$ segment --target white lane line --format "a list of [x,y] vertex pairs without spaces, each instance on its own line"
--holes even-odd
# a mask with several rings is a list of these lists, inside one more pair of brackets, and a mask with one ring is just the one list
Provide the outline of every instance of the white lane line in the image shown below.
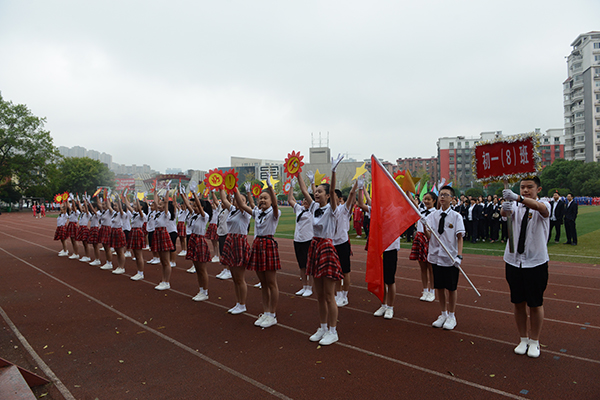
[[236,377],[243,380],[260,389],[280,399],[292,399],[270,387],[226,366],[215,360],[168,336],[134,319],[90,295],[69,284],[11,253],[0,247],[0,250],[50,278],[60,283],[90,300],[125,319],[135,325],[161,338],[193,355],[194,355],[218,368],[223,370]]
[[43,360],[32,347],[6,313],[0,305],[0,314],[5,321],[27,351],[44,373],[52,382],[64,397],[66,400],[75,400],[75,398],[69,390],[55,374],[52,370]]

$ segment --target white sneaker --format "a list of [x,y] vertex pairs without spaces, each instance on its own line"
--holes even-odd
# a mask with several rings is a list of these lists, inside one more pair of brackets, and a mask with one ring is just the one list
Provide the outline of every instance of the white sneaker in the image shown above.
[[302,297],[309,297],[313,294],[312,287],[307,287],[307,289],[305,291],[302,295]]
[[90,263],[89,265],[93,266],[97,266],[101,265],[101,261],[98,259],[95,260],[91,262]]
[[137,272],[135,275],[130,278],[131,280],[135,281],[142,280],[144,277],[143,273]]
[[161,290],[159,291],[170,289],[170,283],[168,282],[160,282],[155,288],[157,290]]
[[84,262],[89,262],[92,260],[88,257],[87,257],[83,256],[85,257],[80,258],[79,261]]
[[392,319],[394,314],[394,312],[393,308],[387,308],[385,312],[384,317],[386,319]]
[[443,329],[447,330],[451,330],[455,328],[457,324],[456,317],[454,316],[448,316],[448,317],[444,323],[443,325]]
[[527,353],[528,356],[532,358],[538,358],[540,355],[540,349],[539,340],[537,344],[531,342],[533,342],[534,341],[530,341]]
[[529,343],[529,338],[524,338],[523,340],[522,338],[518,346],[514,348],[514,352],[517,354],[522,355],[526,354],[528,349]]
[[211,262],[219,262],[220,260],[219,256],[215,255],[212,259]]
[[79,259],[79,255],[77,254],[73,254],[67,258],[71,259]]
[[322,328],[320,327],[313,335],[309,337],[309,340],[313,342],[319,342],[324,336],[328,331],[328,329],[326,328]]
[[324,346],[332,344],[338,341],[339,340],[337,332],[333,333],[329,331],[327,331],[323,337],[319,342],[319,344]]
[[235,309],[230,312],[231,314],[235,315],[243,313],[247,310],[245,305],[238,305]]
[[117,268],[111,272],[114,274],[123,274],[125,273],[125,269],[123,268]]
[[432,324],[432,326],[438,328],[442,328],[444,324],[446,321],[447,317],[443,316],[445,315],[440,315]]
[[107,262],[106,264],[101,267],[100,268],[100,269],[105,270],[112,270],[113,268],[113,267],[112,263]]
[[150,250],[150,246],[146,245],[142,250]]
[[336,303],[338,307],[343,307],[349,304],[348,299],[343,296],[341,296],[337,299]]
[[67,256],[68,256],[68,249],[67,251],[63,250],[61,250],[58,254],[58,256],[62,257]]
[[422,293],[422,295],[419,300],[422,301],[429,301],[430,293],[427,289],[424,289]]
[[261,289],[262,287],[261,282],[256,283],[258,284],[253,285],[253,287]]
[[131,252],[130,251],[126,251],[124,255],[126,258],[131,258],[132,256]]
[[186,270],[186,272],[191,273],[196,273],[196,269],[194,265],[193,264],[191,268],[190,266],[190,268]]
[[296,292],[295,295],[300,296],[302,296],[306,290],[306,289],[304,286],[303,288]]
[[382,304],[379,309],[374,312],[374,316],[379,317],[383,316],[385,313],[387,309],[386,305],[384,305]]
[[182,250],[179,254],[178,252],[178,256],[186,256],[187,253],[186,250]]
[[176,262],[170,262],[170,266],[172,267],[176,267]]
[[260,314],[259,317],[254,323],[255,326],[260,326],[267,317],[268,316],[264,314]]
[[435,292],[433,291],[431,292],[429,292],[428,295],[427,299],[424,301],[430,302],[434,302],[435,300]]
[[220,279],[224,280],[231,279],[232,277],[231,271],[229,270],[225,270],[225,271],[222,275]]
[[238,308],[239,304],[237,304],[233,307],[231,308],[226,312],[231,313]]
[[200,290],[198,294],[191,299],[194,301],[198,301],[196,302],[208,300],[209,296],[202,291],[204,290]]
[[262,322],[260,326],[263,328],[267,328],[277,324],[277,320],[276,317],[268,316],[266,316]]
[[160,259],[156,258],[153,258],[149,261],[147,262],[150,264],[158,264],[160,263]]

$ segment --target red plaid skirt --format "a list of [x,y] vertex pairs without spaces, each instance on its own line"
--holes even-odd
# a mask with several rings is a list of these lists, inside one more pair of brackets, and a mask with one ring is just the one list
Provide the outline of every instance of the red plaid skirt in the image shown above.
[[186,226],[184,221],[179,221],[177,224],[177,231],[178,237],[182,237],[186,236]]
[[89,229],[87,226],[81,225],[80,225],[78,229],[78,233],[76,239],[78,241],[84,242],[88,242],[89,236]]
[[125,235],[122,229],[123,228],[111,228],[111,237],[110,246],[115,249],[126,247],[126,240]]
[[173,251],[174,249],[173,243],[165,227],[157,227],[154,232],[153,238],[151,246],[151,250],[154,252],[160,252]]
[[329,278],[337,281],[343,279],[343,275],[339,258],[331,239],[327,239],[314,237],[309,245],[306,275],[311,275],[315,278]]
[[248,270],[257,271],[272,271],[281,269],[280,260],[278,250],[278,243],[274,240],[272,235],[267,236],[259,236],[254,239],[251,250],[248,263],[246,267]]
[[142,232],[143,230],[144,235],[147,235],[148,231],[147,233],[147,224],[148,223],[144,222],[142,228]]
[[142,249],[146,246],[145,235],[142,229],[140,228],[132,228],[129,235],[129,239],[127,244],[127,248],[132,249]]
[[78,228],[78,224],[74,222],[69,222],[67,228],[67,234],[69,238],[73,238],[76,239],[77,237]]
[[205,237],[209,240],[218,240],[217,229],[217,224],[211,223],[212,224],[209,224]]
[[111,237],[111,227],[106,225],[102,225],[99,230],[98,237],[98,242],[104,244],[110,245]]
[[62,225],[64,226],[57,226],[56,230],[55,231],[54,240],[64,240],[68,238],[66,225]]
[[420,232],[417,232],[413,240],[411,251],[409,258],[410,260],[427,261],[428,253],[428,240],[424,233]]
[[209,248],[204,236],[196,234],[191,234],[188,242],[186,258],[187,260],[191,260],[196,262],[205,263],[210,262],[211,258]]
[[220,260],[222,264],[231,267],[244,267],[248,264],[249,252],[249,246],[247,240],[247,235],[239,234],[227,234]]
[[96,244],[100,242],[98,241],[99,237],[99,228],[97,227],[91,227],[90,229],[89,227],[89,232],[88,243],[92,244]]

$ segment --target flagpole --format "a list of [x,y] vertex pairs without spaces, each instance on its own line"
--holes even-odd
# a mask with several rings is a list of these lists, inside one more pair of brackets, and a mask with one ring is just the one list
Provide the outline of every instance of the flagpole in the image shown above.
[[[372,157],[386,174],[389,179],[396,184],[396,186],[417,214],[421,215],[418,209],[411,199],[410,200],[403,190],[397,183],[390,173],[383,166],[376,156],[373,153]],[[436,231],[432,229],[427,222],[423,217],[422,220],[429,230],[436,238],[442,246],[445,251],[450,258],[454,259],[454,257],[447,248],[441,240]],[[481,297],[481,295],[464,271],[459,265],[458,267],[459,270],[467,280],[476,293]]]

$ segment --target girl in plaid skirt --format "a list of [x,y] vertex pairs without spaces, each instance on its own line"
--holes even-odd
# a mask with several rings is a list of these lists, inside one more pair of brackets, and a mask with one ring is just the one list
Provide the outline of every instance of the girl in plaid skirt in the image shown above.
[[[247,269],[255,271],[261,283],[261,289],[263,312],[255,322],[256,326],[266,328],[277,324],[276,311],[279,295],[276,272],[281,268],[277,242],[273,238],[282,212],[278,209],[277,200],[269,175],[266,180],[268,188],[259,195],[257,208],[251,196],[248,197],[250,205],[252,211],[252,215],[255,221],[255,235],[250,254]],[[246,192],[251,192],[248,187]]]
[[205,200],[199,200],[195,192],[192,191],[194,201],[193,206],[188,200],[186,195],[180,193],[184,205],[192,215],[191,233],[186,256],[186,259],[192,260],[196,271],[199,288],[198,294],[191,299],[195,301],[203,301],[208,299],[208,275],[207,266],[211,259],[209,249],[205,238],[206,226],[212,215],[212,209],[209,203]]
[[146,245],[145,234],[143,230],[143,225],[147,222],[148,205],[144,202],[140,203],[136,195],[133,208],[126,196],[123,198],[125,206],[131,215],[131,230],[128,242],[128,248],[132,249],[136,263],[137,273],[129,279],[136,281],[140,280],[144,278],[144,262],[142,250]]
[[[307,267],[307,274],[312,275],[314,279],[314,285],[318,299],[320,326],[317,331],[309,339],[322,345],[329,345],[338,341],[337,326],[338,309],[335,298],[335,289],[336,281],[342,280],[342,273],[340,261],[332,242],[335,233],[336,223],[334,213],[336,206],[335,202],[329,202],[335,196],[336,169],[344,156],[338,155],[337,159],[332,158],[331,171],[332,169],[331,184],[321,184],[313,189],[314,195],[314,202],[311,198],[303,179],[299,179],[299,185],[304,196],[310,203],[309,210],[313,215],[313,231],[314,235],[309,249]],[[314,174],[310,170],[307,175],[314,188]]]
[[[309,247],[313,237],[312,215],[309,211],[310,204],[305,197],[299,205],[294,196],[293,190],[288,191],[288,202],[292,207],[296,216],[296,222],[294,236],[294,248],[296,257],[299,267],[300,278],[304,287],[295,293],[295,295],[304,297],[308,297],[312,295],[313,283],[313,277],[306,274],[306,269]],[[294,181],[298,179],[294,177],[291,186],[295,186]]]
[[167,197],[164,197],[157,206],[158,210],[155,217],[155,229],[153,237],[152,250],[158,252],[162,269],[162,281],[154,288],[157,290],[165,290],[170,289],[170,278],[172,270],[170,258],[171,258],[171,252],[174,252],[175,247],[172,239],[169,234],[167,226],[175,222],[174,208],[172,202],[169,202]]
[[186,238],[187,234],[186,229],[186,219],[189,213],[189,212],[184,205],[180,206],[177,202],[177,232],[180,242],[182,250],[178,255],[181,256],[185,256],[187,252],[187,247]]
[[117,254],[117,268],[111,273],[117,274],[121,274],[125,273],[125,255],[126,239],[123,230],[123,217],[124,213],[119,198],[114,203],[114,209],[111,205],[111,201],[107,200],[105,203],[111,215],[111,231],[110,246],[114,249]]
[[66,202],[68,216],[67,235],[70,239],[72,245],[73,251],[69,259],[77,259],[79,258],[77,242],[78,223],[80,212],[77,207],[74,201],[70,200]]
[[223,207],[229,210],[229,214],[226,223],[228,228],[228,232],[221,256],[221,261],[224,265],[228,266],[232,274],[237,302],[235,306],[227,311],[232,314],[240,314],[246,311],[247,285],[245,279],[245,268],[248,262],[249,248],[247,240],[247,236],[251,214],[251,209],[250,209],[236,187],[234,191],[233,205],[228,200],[225,191],[221,189],[220,194]]
[[90,224],[88,242],[92,245],[94,252],[95,260],[89,263],[91,264],[89,265],[96,266],[102,265],[101,264],[99,253],[99,225],[100,213],[96,207],[95,207],[86,199],[86,205],[91,215],[90,218]]
[[[423,290],[420,300],[422,301],[433,302],[435,299],[435,293],[433,283],[433,274],[432,265],[427,261],[428,253],[429,241],[424,233],[424,227],[421,221],[417,221],[417,232],[414,238],[409,259],[418,261],[420,267]],[[427,192],[422,199],[425,210],[421,211],[423,218],[426,218],[431,212],[435,211],[437,203],[437,195],[432,192]]]
[[211,203],[212,212],[212,216],[210,220],[206,235],[206,238],[211,241],[213,249],[214,256],[213,257],[212,262],[219,262],[219,245],[217,231],[218,212],[216,212],[218,204],[214,192],[212,192],[213,200]]
[[62,203],[60,206],[60,213],[57,219],[57,227],[55,231],[54,240],[60,240],[63,248],[58,254],[60,256],[67,256],[68,254],[67,246],[66,242],[67,236],[67,228],[66,224],[68,223],[68,217],[66,209],[66,203]]
[[89,230],[88,226],[90,215],[86,206],[85,200],[83,204],[77,198],[77,203],[79,208],[81,209],[81,213],[79,219],[79,225],[77,237],[77,241],[80,241],[82,244],[84,252],[84,257],[80,258],[79,261],[84,262],[89,262],[92,260],[89,258],[88,251]]
[[112,253],[110,244],[111,240],[111,218],[112,214],[108,209],[106,205],[109,199],[104,199],[98,198],[99,203],[99,209],[101,207],[99,236],[98,241],[102,244],[106,258],[106,264],[99,268],[106,270],[112,270],[113,267],[112,262]]

